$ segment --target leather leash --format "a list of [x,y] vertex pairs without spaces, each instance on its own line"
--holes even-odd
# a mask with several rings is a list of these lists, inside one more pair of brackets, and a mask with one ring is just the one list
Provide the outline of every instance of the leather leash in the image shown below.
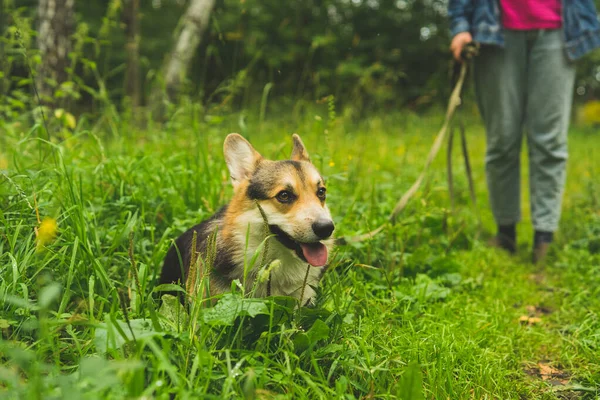
[[[350,237],[340,237],[335,240],[335,245],[345,245],[351,243],[358,243],[372,238],[383,230],[388,222],[393,222],[398,215],[402,212],[420,187],[432,162],[441,148],[445,137],[449,129],[456,110],[461,104],[461,94],[468,66],[468,61],[478,54],[479,50],[479,43],[475,42],[471,42],[464,47],[461,53],[461,57],[463,61],[460,66],[460,72],[456,83],[452,91],[448,104],[444,122],[434,141],[429,153],[424,167],[417,179],[409,189],[398,201],[385,222],[375,229],[366,233]],[[461,134],[463,154],[468,178],[472,201],[473,201],[476,208],[476,201],[469,159],[468,157],[466,137],[464,131],[464,126],[461,125]],[[448,169],[448,178],[451,201],[454,204],[454,192],[451,173],[453,173],[450,166]],[[451,132],[449,142],[448,156],[451,156],[452,133]],[[449,157],[448,162],[448,166],[452,163]],[[480,226],[479,213],[477,212]]]

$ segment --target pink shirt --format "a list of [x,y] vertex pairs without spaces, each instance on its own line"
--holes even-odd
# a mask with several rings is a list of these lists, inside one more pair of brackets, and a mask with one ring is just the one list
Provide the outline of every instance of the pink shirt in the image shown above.
[[562,25],[562,9],[561,0],[500,0],[502,12],[502,23],[504,28],[518,30],[545,29],[559,29]]

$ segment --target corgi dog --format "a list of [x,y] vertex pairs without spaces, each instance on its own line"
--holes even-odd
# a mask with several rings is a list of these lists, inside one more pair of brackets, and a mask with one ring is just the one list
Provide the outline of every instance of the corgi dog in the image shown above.
[[208,293],[212,296],[229,291],[234,280],[239,280],[246,292],[256,297],[275,296],[292,296],[305,306],[314,300],[315,290],[327,264],[334,243],[332,236],[335,226],[326,203],[326,189],[324,180],[310,160],[302,140],[297,134],[293,134],[293,149],[289,160],[275,161],[264,159],[242,135],[231,133],[224,141],[224,155],[233,186],[233,196],[231,201],[210,218],[191,228],[180,236],[169,249],[163,264],[160,283],[176,283],[185,284],[188,294],[197,293],[198,277],[208,278]]

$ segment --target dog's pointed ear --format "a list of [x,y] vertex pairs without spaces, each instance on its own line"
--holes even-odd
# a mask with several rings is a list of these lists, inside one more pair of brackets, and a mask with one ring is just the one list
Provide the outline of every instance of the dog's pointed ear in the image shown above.
[[298,161],[306,161],[310,162],[310,159],[305,147],[299,135],[295,133],[292,135],[293,141],[293,148],[291,156],[291,160]]
[[226,163],[227,164],[234,187],[238,185],[243,180],[251,177],[258,164],[262,159],[262,157],[252,146],[247,140],[237,133],[231,133],[226,138],[224,142],[224,152]]

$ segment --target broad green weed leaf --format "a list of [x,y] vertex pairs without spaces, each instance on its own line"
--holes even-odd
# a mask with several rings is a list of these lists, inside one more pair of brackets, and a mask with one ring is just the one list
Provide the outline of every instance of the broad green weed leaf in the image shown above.
[[415,283],[415,285],[412,289],[415,297],[422,301],[435,301],[444,299],[451,293],[451,289],[440,285],[426,275],[422,274],[418,274]]
[[99,357],[86,357],[81,360],[79,367],[79,375],[81,380],[94,382],[98,389],[109,388],[114,385],[120,385],[121,383],[117,375],[118,369],[113,365],[117,363],[113,361],[112,369],[111,366],[111,362]]
[[116,350],[122,347],[125,343],[134,339],[139,340],[152,337],[163,336],[164,332],[158,332],[154,330],[151,320],[145,319],[134,319],[129,321],[129,325],[124,321],[113,321],[107,313],[105,317],[106,322],[99,324],[95,331],[94,342],[98,351],[102,353],[106,353],[110,350]]
[[317,320],[326,320],[331,316],[331,312],[323,308],[316,308],[302,307],[298,310],[298,314],[297,314],[301,324],[301,326],[306,327],[312,326]]
[[462,282],[462,278],[461,274],[457,273],[448,273],[439,277],[439,280],[443,283],[451,287],[459,286]]
[[210,325],[231,326],[237,317],[244,316],[254,317],[260,314],[268,314],[269,310],[264,299],[244,298],[238,294],[229,293],[224,295],[214,307],[210,308],[203,312],[202,317],[204,322]]
[[301,333],[296,334],[293,340],[294,348],[297,354],[299,354],[305,351],[310,345],[308,337],[306,333],[301,332]]
[[187,312],[177,297],[170,295],[166,294],[161,297],[162,303],[158,312],[165,319],[176,327],[181,327],[182,325],[186,325],[189,321],[189,316]]
[[422,372],[418,363],[412,363],[407,366],[402,375],[398,387],[398,398],[404,400],[423,400],[425,399],[422,386]]
[[326,323],[319,319],[318,318],[306,334],[308,338],[311,345],[315,345],[318,340],[325,339],[329,337],[330,330],[329,326],[325,324]]
[[296,335],[293,340],[295,349],[299,353],[304,351],[313,346],[320,340],[328,338],[330,333],[330,329],[328,325],[320,319],[317,319],[310,329],[305,333],[301,332]]
[[178,292],[185,293],[185,289],[180,285],[176,284],[162,284],[160,285],[155,287],[153,291],[154,292]]
[[63,393],[69,393],[68,398],[78,398],[72,395],[72,390],[77,388],[73,385],[76,383],[78,387],[85,387],[85,392],[89,395],[80,398],[131,398],[131,393],[128,397],[126,390],[131,384],[131,380],[134,379],[134,374],[143,371],[145,364],[138,360],[107,360],[100,357],[94,356],[81,359],[77,374],[63,376],[72,378],[69,387],[66,387],[71,391]]

